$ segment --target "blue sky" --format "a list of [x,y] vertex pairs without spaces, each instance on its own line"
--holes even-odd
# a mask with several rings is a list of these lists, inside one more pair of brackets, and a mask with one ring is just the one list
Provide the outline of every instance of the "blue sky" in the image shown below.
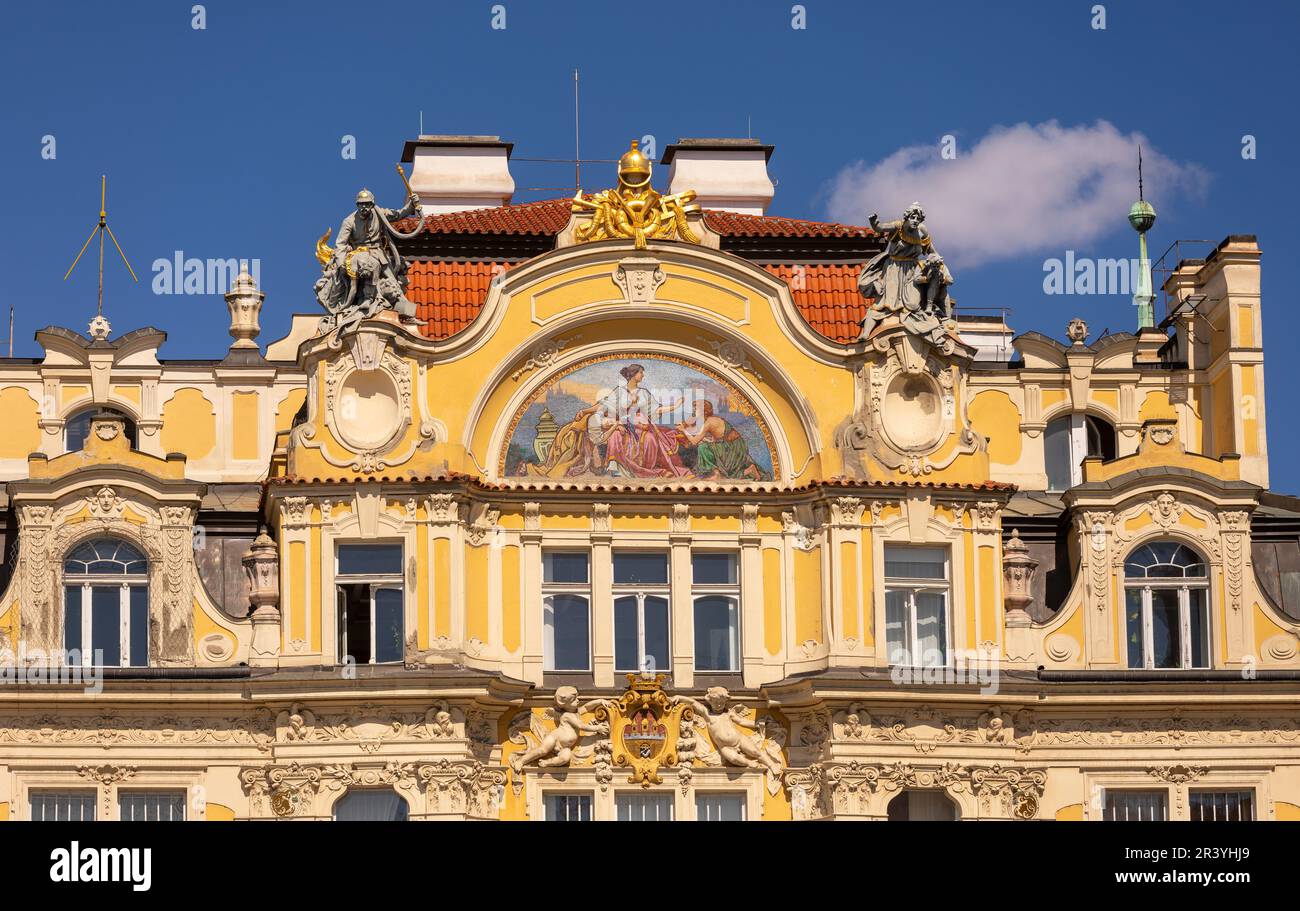
[[[266,297],[262,341],[284,334],[292,312],[313,312],[314,238],[343,218],[358,187],[371,186],[384,204],[400,205],[402,192],[392,167],[423,116],[426,133],[499,133],[522,158],[572,155],[572,69],[582,70],[582,155],[615,158],[633,137],[744,136],[751,117],[753,135],[774,145],[775,214],[822,219],[877,210],[887,218],[903,193],[925,202],[938,247],[954,264],[961,307],[1010,307],[1013,327],[1061,336],[1070,317],[1084,316],[1095,333],[1133,328],[1134,311],[1126,295],[1046,296],[1043,260],[1073,248],[1079,256],[1130,257],[1137,250],[1122,192],[1111,225],[1096,204],[1118,193],[1116,157],[1141,137],[1153,166],[1148,196],[1161,214],[1150,243],[1157,256],[1174,240],[1254,232],[1264,250],[1264,319],[1273,487],[1300,491],[1300,471],[1287,456],[1300,442],[1292,389],[1300,383],[1300,358],[1288,356],[1299,318],[1280,284],[1300,235],[1296,223],[1300,130],[1290,96],[1297,84],[1295,3],[1253,3],[1239,16],[1216,2],[1108,2],[1105,30],[1092,29],[1094,1],[877,3],[807,1],[805,29],[792,29],[791,2],[588,3],[505,0],[506,29],[492,29],[493,2],[205,3],[206,29],[192,29],[192,2],[83,3],[54,1],[6,7],[0,62],[6,93],[0,154],[8,198],[0,217],[8,267],[0,304],[16,306],[15,355],[36,356],[35,329],[53,323],[83,331],[95,308],[95,263],[90,258],[66,284],[61,277],[96,220],[99,174],[108,173],[110,222],[142,280],[133,285],[113,256],[107,268],[106,311],[116,334],[147,324],[169,332],[164,357],[220,357],[229,343],[225,305],[219,296],[157,296],[149,288],[155,258],[258,258]],[[569,167],[519,162],[512,168],[519,187],[565,185]],[[1058,148],[1067,174],[1022,165],[1013,156],[1053,155]],[[588,165],[583,182],[592,190],[610,183],[610,166]],[[943,136],[953,137],[957,154],[946,171],[938,153]],[[1021,146],[989,140],[1023,123]],[[892,181],[901,149],[913,187]],[[339,155],[344,135],[356,136],[356,160]],[[1244,135],[1254,135],[1258,157],[1242,159]],[[57,158],[42,158],[42,137],[54,136]],[[519,192],[516,200],[561,196],[561,192]]]

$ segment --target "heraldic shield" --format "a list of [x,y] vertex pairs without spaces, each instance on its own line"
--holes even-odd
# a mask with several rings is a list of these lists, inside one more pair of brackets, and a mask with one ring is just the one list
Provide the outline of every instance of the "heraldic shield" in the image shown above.
[[597,720],[608,720],[612,736],[614,765],[630,767],[629,783],[639,783],[643,787],[661,783],[659,768],[676,766],[678,740],[683,719],[689,720],[693,713],[689,705],[673,703],[662,688],[667,675],[660,674],[653,677],[628,674],[629,687],[622,696],[605,708],[597,709]]

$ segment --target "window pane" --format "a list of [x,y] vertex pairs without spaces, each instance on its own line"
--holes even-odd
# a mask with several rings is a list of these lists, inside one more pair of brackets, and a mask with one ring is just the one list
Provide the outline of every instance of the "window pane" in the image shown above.
[[735,554],[716,553],[702,553],[692,555],[693,583],[697,585],[733,585],[737,582],[736,559]]
[[404,652],[403,638],[404,624],[402,590],[393,588],[382,588],[374,591],[375,629],[375,662],[395,662],[403,660]]
[[744,821],[746,805],[745,794],[729,794],[697,793],[696,800],[696,817],[698,821]]
[[121,666],[121,588],[116,585],[111,586],[93,586],[91,590],[91,606],[92,616],[91,633],[92,663],[98,666]]
[[87,791],[58,792],[52,791],[32,791],[30,797],[30,816],[33,821],[94,821],[96,817],[95,793]]
[[398,544],[345,544],[338,547],[338,574],[385,575],[402,575],[402,546]]
[[184,791],[147,791],[145,792],[124,792],[119,794],[119,818],[123,821],[184,821],[185,813],[186,795]]
[[589,613],[587,597],[565,594],[547,596],[544,602],[544,628],[546,669],[552,671],[589,671]]
[[81,585],[70,585],[65,587],[64,624],[64,647],[67,654],[65,659],[69,665],[82,663],[82,609],[81,605],[82,589]]
[[665,671],[670,667],[669,652],[669,615],[667,599],[658,597],[646,597],[644,602],[645,644],[645,662],[640,669],[648,672]]
[[1252,821],[1254,817],[1254,791],[1249,789],[1224,791],[1192,790],[1189,795],[1190,817],[1192,821]]
[[1105,797],[1104,820],[1109,821],[1165,821],[1167,817],[1167,791],[1122,791],[1106,790]]
[[622,597],[614,601],[615,668],[621,671],[639,671],[638,658],[638,634],[637,601],[636,597]]
[[910,593],[904,590],[886,590],[886,636],[888,659],[891,664],[904,665],[912,664],[910,653],[908,610],[908,599]]
[[941,666],[946,664],[946,596],[939,592],[917,592],[915,596],[916,609],[917,647],[920,653],[919,658],[915,663],[926,666]]
[[618,821],[671,821],[673,817],[673,799],[671,794],[616,794],[616,812]]
[[129,607],[129,627],[130,665],[141,667],[148,666],[148,646],[149,624],[148,589],[146,585],[130,586]]
[[589,580],[588,554],[581,552],[553,552],[544,555],[544,581],[550,583],[586,584]]
[[350,791],[335,803],[333,813],[335,821],[407,821],[409,813],[409,808],[406,801],[397,792],[390,789],[359,789]]
[[1128,661],[1128,667],[1132,669],[1140,669],[1144,667],[1143,649],[1142,590],[1138,588],[1128,588],[1125,593],[1126,636]]
[[701,671],[736,671],[737,609],[735,598],[717,596],[697,598],[694,605],[695,641],[695,668]]
[[945,571],[946,549],[937,547],[909,547],[885,546],[885,572],[887,577],[911,579],[946,579]]
[[1157,589],[1151,589],[1152,651],[1154,668],[1178,668],[1182,666],[1178,597],[1178,589]]
[[1210,667],[1208,643],[1208,613],[1206,605],[1207,591],[1203,589],[1191,588],[1189,592],[1189,626],[1191,661],[1191,668],[1206,668]]
[[665,553],[615,553],[613,557],[614,584],[666,584],[668,580],[668,559]]
[[1065,490],[1072,486],[1073,462],[1071,458],[1071,430],[1069,418],[1055,420],[1049,423],[1044,434],[1044,448],[1048,485],[1048,489],[1056,491]]
[[591,821],[592,795],[559,794],[546,794],[544,798],[545,816],[546,821]]
[[339,661],[343,662],[346,656],[351,656],[355,664],[369,664],[371,655],[369,630],[370,596],[369,585],[360,583],[339,585],[339,614],[338,621],[339,643]]

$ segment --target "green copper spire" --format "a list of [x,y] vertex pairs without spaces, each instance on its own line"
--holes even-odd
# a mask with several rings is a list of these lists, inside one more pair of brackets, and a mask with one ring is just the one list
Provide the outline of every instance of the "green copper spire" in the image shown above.
[[1132,206],[1128,215],[1129,223],[1139,235],[1139,267],[1135,283],[1134,304],[1137,308],[1139,332],[1142,328],[1154,327],[1154,298],[1150,265],[1145,234],[1156,222],[1156,210],[1144,199],[1141,152],[1139,145],[1138,156],[1139,198]]

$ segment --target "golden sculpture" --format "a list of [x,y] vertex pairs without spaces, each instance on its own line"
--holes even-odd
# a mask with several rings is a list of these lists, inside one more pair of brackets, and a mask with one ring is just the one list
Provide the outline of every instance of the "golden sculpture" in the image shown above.
[[572,201],[573,213],[592,212],[591,222],[575,227],[575,238],[578,243],[610,239],[631,238],[637,249],[646,249],[648,239],[678,239],[691,243],[700,243],[687,222],[687,216],[701,212],[694,190],[668,195],[659,194],[650,184],[652,168],[649,158],[639,150],[637,140],[632,140],[630,149],[620,159],[618,165],[618,187],[596,193],[591,200],[584,199],[579,189]]
[[662,689],[667,675],[659,674],[652,677],[628,674],[628,689],[614,702],[595,711],[597,721],[608,723],[613,747],[613,765],[630,768],[629,783],[638,783],[645,788],[661,783],[659,768],[676,766],[681,760],[690,760],[679,751],[683,720],[688,723],[693,716],[692,707],[681,703],[676,704]]

